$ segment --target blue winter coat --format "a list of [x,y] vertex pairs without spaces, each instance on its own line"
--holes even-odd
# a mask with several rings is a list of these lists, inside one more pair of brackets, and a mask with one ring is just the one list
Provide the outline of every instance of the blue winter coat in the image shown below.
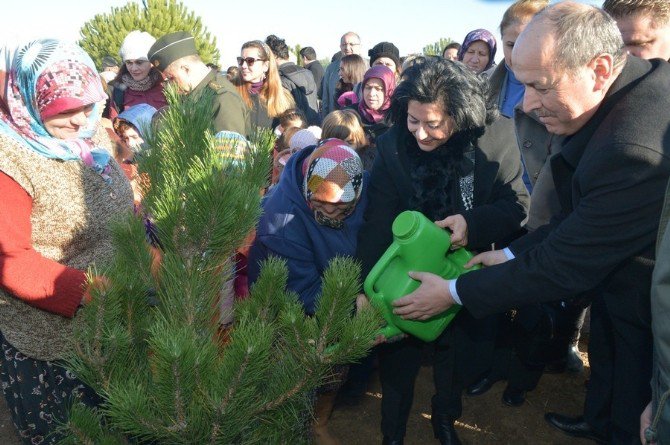
[[367,205],[366,193],[368,180],[366,171],[364,175],[361,197],[353,213],[346,218],[343,228],[335,229],[322,225],[317,222],[302,193],[303,176],[302,167],[304,160],[311,154],[315,147],[308,147],[298,152],[290,158],[280,178],[279,182],[265,197],[262,203],[263,211],[257,227],[256,238],[250,250],[248,270],[249,284],[254,283],[259,275],[259,262],[271,255],[284,259],[288,267],[288,276],[287,289],[297,293],[307,314],[314,314],[321,291],[321,278],[330,260],[336,256],[354,256],[357,245],[357,234],[363,222],[363,214]]

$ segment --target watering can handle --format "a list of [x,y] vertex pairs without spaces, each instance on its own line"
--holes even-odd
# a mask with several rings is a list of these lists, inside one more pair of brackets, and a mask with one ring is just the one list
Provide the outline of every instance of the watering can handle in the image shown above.
[[[368,274],[365,280],[364,285],[364,290],[368,298],[373,298],[375,294],[374,291],[374,284],[376,283],[383,272],[383,268],[374,266]],[[392,244],[385,254],[390,254],[391,260],[398,256],[399,245],[395,244]]]

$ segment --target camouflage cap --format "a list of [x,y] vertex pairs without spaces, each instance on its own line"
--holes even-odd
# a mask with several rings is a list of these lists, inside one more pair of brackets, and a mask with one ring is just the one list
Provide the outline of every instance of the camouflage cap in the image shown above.
[[165,35],[158,39],[151,47],[148,52],[148,57],[153,66],[162,71],[166,69],[172,62],[184,57],[198,54],[193,36],[187,32],[183,31],[179,31]]

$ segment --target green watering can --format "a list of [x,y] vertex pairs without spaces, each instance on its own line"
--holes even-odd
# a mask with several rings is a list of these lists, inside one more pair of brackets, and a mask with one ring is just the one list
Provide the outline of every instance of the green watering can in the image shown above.
[[474,256],[463,247],[450,252],[450,232],[441,228],[418,211],[404,211],[397,216],[392,225],[393,242],[369,273],[364,283],[364,290],[371,302],[383,315],[387,324],[381,331],[381,335],[388,338],[404,333],[410,334],[424,341],[433,341],[440,335],[461,309],[461,305],[455,305],[446,311],[423,321],[403,319],[393,313],[393,301],[409,294],[419,287],[420,282],[409,277],[408,271],[429,272],[440,276],[445,279],[454,279],[466,272],[480,268],[476,266],[466,270],[463,266]]

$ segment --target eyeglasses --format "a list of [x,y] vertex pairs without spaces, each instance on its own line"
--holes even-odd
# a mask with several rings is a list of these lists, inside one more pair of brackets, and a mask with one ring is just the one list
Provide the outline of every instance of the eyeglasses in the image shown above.
[[341,47],[347,47],[352,46],[350,47],[358,46],[361,44],[359,43],[352,43],[344,42],[346,43],[341,43]]
[[237,57],[237,62],[239,66],[244,66],[242,65],[246,62],[249,67],[252,67],[256,61],[266,61],[263,59],[258,59],[251,57],[244,58],[240,57]]

